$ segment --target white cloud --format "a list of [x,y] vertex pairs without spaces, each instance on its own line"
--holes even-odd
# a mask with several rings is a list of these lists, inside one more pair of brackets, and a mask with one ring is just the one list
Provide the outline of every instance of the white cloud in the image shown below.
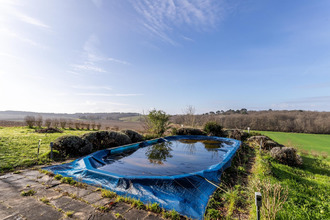
[[205,0],[194,1],[184,0],[132,0],[133,7],[143,18],[142,24],[148,31],[162,39],[162,40],[171,44],[176,45],[176,43],[170,35],[174,32],[174,28],[181,27],[189,27],[199,31],[214,28],[219,20],[223,19],[225,10],[224,11],[223,1]]
[[287,110],[294,109],[315,110],[325,111],[329,111],[330,107],[330,96],[317,96],[313,97],[307,97],[299,98],[280,103],[276,104],[272,104],[271,107],[277,109],[283,109]]
[[71,87],[77,89],[90,90],[112,90],[112,88],[107,86],[87,86],[75,85]]
[[135,96],[140,96],[144,94],[134,94],[136,93],[128,94],[116,94],[100,93],[78,93],[75,95],[82,96],[96,96],[111,97],[115,96],[116,97],[120,97]]
[[0,31],[0,33],[4,34],[8,36],[19,40],[25,43],[27,43],[33,46],[38,47],[44,49],[48,48],[47,47],[36,42],[35,41],[23,36],[22,34],[19,34],[6,28],[1,28]]
[[102,101],[98,102],[92,101],[87,101],[83,104],[89,106],[95,106],[110,105],[122,106],[126,106],[129,104],[114,102]]
[[13,11],[13,14],[17,17],[22,21],[28,24],[29,24],[39,27],[39,28],[50,29],[50,26],[47,25],[38,19],[35,18],[24,14],[18,11]]
[[126,65],[131,65],[129,62],[125,61],[112,58],[106,58],[106,60],[118,63]]
[[84,71],[89,71],[103,73],[107,72],[103,69],[99,67],[94,65],[95,64],[90,64],[84,63],[86,64],[73,64],[72,66],[76,72],[77,71],[81,70]]
[[117,63],[125,65],[130,65],[130,63],[126,61],[113,58],[104,56],[99,50],[100,44],[101,44],[99,39],[96,34],[92,34],[86,41],[83,46],[83,52],[82,50],[81,60],[77,63],[79,64],[72,64],[71,67],[73,67],[74,72],[80,72],[78,71],[87,72],[96,72],[103,73],[107,72],[102,66],[103,63],[108,61]]
[[[1,17],[3,21],[7,20],[6,18],[12,19],[10,18],[15,18],[19,20],[24,23],[40,28],[45,29],[50,29],[51,27],[39,19],[26,14],[17,9],[18,4],[12,4],[12,2],[2,2],[2,4],[0,6],[0,11],[2,15]],[[22,5],[18,5],[21,7],[22,7]]]

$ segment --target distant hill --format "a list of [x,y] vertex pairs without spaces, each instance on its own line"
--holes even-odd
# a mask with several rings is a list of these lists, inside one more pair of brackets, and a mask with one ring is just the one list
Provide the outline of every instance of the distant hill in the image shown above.
[[24,121],[25,116],[41,116],[45,119],[46,118],[59,118],[74,119],[95,120],[118,120],[121,118],[140,116],[140,114],[138,113],[124,113],[120,112],[104,113],[76,113],[72,114],[62,113],[41,113],[37,112],[17,111],[0,111],[0,120],[15,121]]

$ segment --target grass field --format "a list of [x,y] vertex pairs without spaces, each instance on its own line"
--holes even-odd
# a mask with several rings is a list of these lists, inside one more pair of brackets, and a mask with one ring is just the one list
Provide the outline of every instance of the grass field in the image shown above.
[[0,127],[0,172],[7,171],[17,167],[25,167],[33,165],[38,163],[37,156],[37,151],[39,139],[41,139],[40,154],[42,154],[50,150],[50,142],[53,142],[57,138],[64,135],[81,135],[85,133],[91,131],[84,131],[66,130],[62,133],[43,134],[37,133],[33,129],[29,129],[25,127]]
[[310,151],[312,150],[320,152],[326,152],[329,156],[330,154],[330,135],[320,134],[315,134],[293,133],[277,132],[263,131],[255,131],[257,132],[267,136],[279,143],[288,146],[296,147],[296,148]]
[[130,117],[125,117],[119,118],[120,121],[127,122],[142,122],[140,121],[144,118],[141,116],[132,116]]
[[[258,152],[254,171],[251,179],[263,183],[269,180],[273,184],[281,184],[281,186],[288,190],[288,195],[287,200],[284,204],[282,209],[276,214],[276,219],[290,220],[291,219],[330,219],[330,183],[330,164],[328,161],[321,158],[317,158],[310,155],[302,157],[304,164],[300,167],[292,167],[285,165],[279,163],[273,159],[266,153],[260,153]],[[255,220],[255,208],[254,204],[251,208],[251,213],[250,218]],[[280,201],[279,197],[275,197],[270,200],[273,201]],[[253,201],[253,195],[251,192],[251,201]]]

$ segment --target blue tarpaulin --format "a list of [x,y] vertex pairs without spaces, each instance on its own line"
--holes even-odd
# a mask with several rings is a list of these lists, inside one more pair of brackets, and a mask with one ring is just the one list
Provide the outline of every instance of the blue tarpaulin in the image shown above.
[[[44,169],[66,177],[72,177],[76,180],[89,184],[105,188],[115,192],[119,195],[126,196],[138,199],[145,203],[157,203],[163,208],[169,210],[175,210],[180,213],[194,219],[202,219],[210,196],[211,196],[216,189],[215,184],[219,184],[221,175],[224,169],[230,166],[232,158],[239,147],[241,142],[236,140],[218,137],[196,136],[172,136],[162,138],[115,148],[102,150],[96,152],[84,157],[78,159],[70,163],[46,167]],[[227,143],[219,148],[222,153],[220,162],[209,166],[205,169],[195,172],[169,176],[127,175],[123,175],[119,173],[110,172],[100,169],[107,165],[105,158],[114,155],[129,151],[131,152],[142,147],[151,146],[164,141],[169,142],[182,139],[195,140],[213,140]]]

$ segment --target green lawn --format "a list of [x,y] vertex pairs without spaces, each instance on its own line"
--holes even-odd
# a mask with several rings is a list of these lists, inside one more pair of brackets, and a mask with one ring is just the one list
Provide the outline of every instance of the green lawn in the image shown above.
[[[251,180],[259,180],[262,184],[268,179],[274,184],[279,183],[284,188],[288,189],[288,195],[287,200],[284,204],[282,209],[277,214],[276,219],[286,220],[303,219],[330,219],[330,183],[329,185],[330,177],[330,162],[320,158],[316,158],[310,155],[302,157],[304,164],[300,167],[292,167],[285,165],[279,163],[270,157],[268,154],[257,151],[257,156],[255,168]],[[254,204],[251,208],[251,214],[250,219],[255,219],[255,208]],[[274,201],[279,197],[272,197],[271,200]],[[251,192],[251,201],[253,201],[253,195]]]
[[330,154],[330,135],[320,134],[315,134],[293,133],[278,132],[262,131],[255,131],[257,132],[267,136],[279,143],[288,146],[292,146],[297,148],[304,149],[310,151],[312,150],[320,152],[327,152],[327,154]]
[[64,135],[81,135],[85,133],[91,131],[84,131],[66,130],[62,133],[44,134],[36,133],[33,129],[29,129],[25,127],[0,127],[0,173],[6,171],[10,170],[17,167],[25,167],[33,165],[38,164],[37,155],[37,151],[39,139],[42,140],[40,148],[40,155],[50,150],[50,142],[53,142],[57,138]]

